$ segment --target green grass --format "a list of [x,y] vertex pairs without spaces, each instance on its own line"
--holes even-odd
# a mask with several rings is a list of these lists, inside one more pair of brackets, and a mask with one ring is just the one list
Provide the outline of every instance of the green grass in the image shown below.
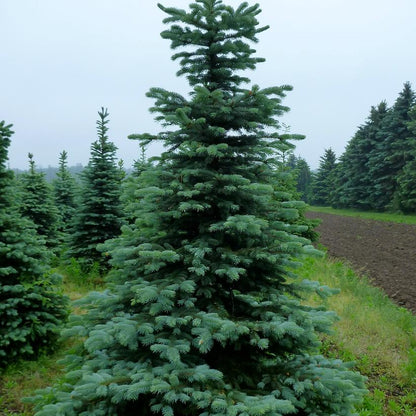
[[329,207],[312,206],[308,207],[308,211],[316,212],[321,213],[325,213],[338,215],[358,217],[366,219],[376,220],[380,221],[401,223],[410,224],[416,224],[416,215],[407,215],[396,213],[386,213],[366,211],[362,211],[351,209],[336,209]]
[[[322,284],[341,289],[340,293],[326,300],[328,310],[335,310],[341,319],[335,324],[334,335],[323,337],[323,351],[326,355],[356,362],[356,369],[368,377],[368,387],[370,392],[359,411],[359,416],[399,416],[416,415],[416,317],[411,312],[392,303],[381,290],[370,285],[365,276],[358,277],[351,269],[341,262],[322,259],[308,258],[298,273],[303,278],[318,281]],[[312,297],[306,303],[322,303],[321,299]]]

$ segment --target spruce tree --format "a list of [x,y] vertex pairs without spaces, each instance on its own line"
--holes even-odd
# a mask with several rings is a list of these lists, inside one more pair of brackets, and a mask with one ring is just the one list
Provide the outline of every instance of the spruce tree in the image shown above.
[[51,185],[45,180],[45,174],[36,170],[33,154],[29,152],[28,156],[29,160],[29,170],[21,175],[19,179],[22,191],[20,196],[21,200],[21,204],[20,208],[22,215],[32,220],[36,226],[37,231],[40,236],[45,239],[47,247],[55,251],[59,250],[60,238],[58,229],[60,220],[58,212],[53,196],[53,191]]
[[384,100],[376,107],[371,107],[370,114],[367,120],[357,131],[348,143],[344,152],[340,157],[335,174],[335,191],[333,195],[332,205],[339,207],[356,208],[365,210],[373,208],[373,196],[375,179],[370,171],[370,158],[377,154],[379,146],[379,132],[380,124],[384,116],[387,112],[387,105]]
[[137,192],[140,192],[141,189],[147,187],[148,185],[146,178],[153,167],[152,162],[146,158],[145,150],[143,146],[141,146],[141,153],[139,159],[134,162],[131,174],[127,176],[123,182],[121,200],[123,205],[123,209],[127,222],[131,223],[135,221],[135,214],[137,210],[137,206],[141,203],[142,199],[137,196]]
[[413,106],[409,113],[410,120],[408,123],[409,137],[407,140],[407,144],[408,148],[406,157],[407,161],[397,179],[396,200],[396,206],[403,212],[407,214],[412,213],[416,213],[416,189],[415,185],[416,181],[416,106]]
[[378,210],[397,209],[397,203],[394,203],[394,199],[397,188],[397,179],[406,163],[411,157],[411,147],[408,142],[409,134],[407,126],[410,120],[409,112],[415,102],[415,94],[412,89],[410,83],[406,82],[393,106],[384,117],[378,132],[378,145],[375,152],[370,156],[369,165],[370,173],[374,181],[372,196],[374,204],[374,208]]
[[103,108],[98,113],[97,127],[98,139],[92,143],[89,163],[81,175],[82,182],[79,199],[79,208],[75,215],[69,242],[69,249],[65,256],[76,258],[87,269],[96,262],[105,268],[107,262],[105,257],[97,250],[97,245],[119,235],[123,217],[120,200],[121,186],[121,172],[116,160],[117,147],[107,137],[109,118],[108,110]]
[[19,358],[33,358],[41,351],[52,347],[57,339],[63,321],[66,317],[67,299],[60,294],[57,288],[59,281],[58,276],[52,275],[46,265],[48,261],[48,253],[32,221],[21,216],[18,209],[18,205],[14,197],[16,190],[13,186],[13,173],[6,168],[9,147],[12,134],[11,126],[1,120],[0,125],[0,368]]
[[325,149],[324,155],[320,159],[320,164],[317,172],[313,179],[312,192],[312,203],[316,205],[321,205],[326,206],[331,205],[332,201],[332,195],[334,188],[335,175],[336,161],[336,156],[332,149]]
[[56,178],[53,182],[53,188],[55,203],[59,211],[60,219],[60,232],[67,233],[77,209],[76,199],[77,185],[75,179],[68,169],[67,160],[68,154],[64,149],[59,156],[59,169],[56,175]]
[[295,173],[296,171],[296,189],[299,194],[301,199],[307,203],[309,203],[311,199],[312,187],[312,173],[310,168],[308,164],[305,159],[300,157],[296,159]]
[[250,45],[266,27],[258,27],[259,6],[242,5],[235,10],[218,0],[196,0],[188,11],[158,6],[169,15],[164,21],[173,25],[161,34],[178,52],[173,56],[181,62],[180,75],[186,75],[192,88],[189,98],[158,88],[151,89],[148,95],[157,101],[153,110],[168,129],[158,134],[133,135],[146,143],[161,139],[167,148],[152,172],[152,185],[138,192],[143,201],[137,208],[135,224],[124,227],[121,237],[106,243],[103,249],[110,251],[113,267],[108,291],[92,294],[88,301],[93,304],[88,314],[78,317],[71,332],[87,338],[79,355],[69,358],[69,372],[64,383],[47,391],[45,401],[39,405],[37,416],[59,415],[202,415],[311,415],[352,415],[354,404],[359,401],[363,391],[363,379],[338,360],[327,359],[319,354],[319,332],[329,333],[335,315],[322,309],[303,305],[299,298],[303,290],[329,291],[316,283],[296,281],[289,270],[294,258],[306,252],[306,239],[296,235],[303,229],[294,223],[298,215],[295,201],[287,201],[269,181],[275,154],[290,137],[279,135],[277,118],[288,109],[280,103],[289,86],[265,88],[244,86],[250,81],[238,72],[255,68],[260,59]]

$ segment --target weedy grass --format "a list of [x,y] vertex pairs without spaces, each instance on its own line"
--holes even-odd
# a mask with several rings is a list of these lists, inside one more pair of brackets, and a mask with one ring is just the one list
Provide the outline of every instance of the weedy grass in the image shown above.
[[0,416],[33,416],[32,404],[23,403],[21,399],[32,395],[37,390],[48,386],[64,374],[64,367],[58,363],[74,345],[74,341],[68,341],[60,344],[59,349],[53,355],[42,355],[35,361],[21,361],[12,364],[0,374]]
[[416,215],[408,215],[397,213],[377,212],[367,211],[363,211],[352,209],[337,209],[329,207],[313,206],[309,206],[308,209],[309,211],[316,212],[347,216],[359,217],[364,219],[368,219],[388,222],[392,222],[408,224],[416,224]]
[[[334,326],[334,334],[323,338],[323,353],[328,356],[339,358],[345,361],[354,361],[356,369],[368,377],[368,387],[369,391],[359,412],[359,416],[399,416],[416,415],[416,316],[406,309],[395,305],[380,289],[373,287],[365,276],[359,276],[344,263],[324,258],[307,258],[298,273],[301,276],[341,290],[339,294],[333,296],[325,301],[328,309],[336,312],[340,319]],[[314,296],[306,300],[307,303],[322,304],[322,300]]]

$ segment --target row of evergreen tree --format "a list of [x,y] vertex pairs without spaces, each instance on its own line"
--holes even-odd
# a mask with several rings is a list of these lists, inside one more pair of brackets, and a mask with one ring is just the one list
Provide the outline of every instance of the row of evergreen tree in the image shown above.
[[[332,415],[351,416],[365,391],[363,377],[350,369],[350,365],[321,355],[319,334],[329,333],[336,316],[322,307],[306,306],[302,301],[303,292],[315,292],[324,297],[332,293],[331,289],[298,277],[294,271],[303,257],[315,251],[306,237],[311,232],[302,215],[305,204],[293,198],[291,177],[276,159],[276,153],[287,151],[296,135],[281,134],[278,117],[289,109],[281,103],[290,86],[271,87],[247,86],[250,80],[243,73],[263,61],[250,46],[267,27],[258,27],[259,6],[245,3],[235,9],[217,0],[195,0],[187,10],[158,6],[168,15],[164,22],[172,24],[161,36],[170,40],[182,67],[178,73],[187,77],[191,89],[187,97],[157,87],[147,94],[156,101],[153,110],[166,129],[158,134],[131,135],[143,144],[162,140],[166,149],[153,166],[140,159],[133,175],[123,179],[123,171],[115,159],[115,147],[107,138],[108,111],[99,112],[98,140],[92,144],[90,161],[82,176],[78,199],[71,196],[74,183],[66,169],[66,153],[61,154],[60,172],[54,186],[57,225],[50,230],[35,224],[41,213],[24,207],[30,199],[26,194],[12,201],[12,176],[5,167],[11,130],[4,122],[1,126],[1,187],[9,191],[0,195],[2,245],[0,290],[11,306],[19,301],[9,293],[17,282],[24,293],[32,296],[32,288],[42,277],[46,291],[54,285],[42,269],[28,275],[26,267],[14,268],[27,256],[33,258],[41,244],[48,244],[51,252],[66,245],[65,256],[83,259],[86,270],[95,263],[108,272],[106,291],[92,293],[82,301],[88,311],[73,317],[68,333],[84,339],[79,348],[67,358],[67,375],[53,387],[47,388],[34,399],[38,416],[116,415],[217,416]],[[41,179],[30,157],[30,171],[19,179],[22,192],[36,192],[42,186],[23,187],[28,180]],[[20,340],[16,315],[27,316],[23,309],[8,316],[13,335],[9,344]],[[10,215],[18,224],[19,244],[14,248]],[[0,339],[6,345],[5,320],[0,316]],[[49,315],[58,321],[65,316],[53,310]],[[47,301],[44,308],[57,302]]]
[[66,150],[60,154],[58,173],[52,183],[47,181],[44,173],[36,169],[33,154],[29,153],[29,169],[17,175],[7,168],[8,150],[13,132],[3,120],[0,124],[0,277],[0,368],[16,359],[35,357],[40,351],[53,347],[68,313],[68,301],[59,290],[61,277],[51,271],[52,266],[75,259],[85,274],[94,267],[102,273],[109,269],[108,260],[98,249],[98,245],[118,235],[125,218],[121,203],[121,183],[124,177],[123,165],[117,163],[115,154],[117,149],[107,136],[108,112],[102,108],[97,122],[98,138],[91,146],[91,155],[88,165],[81,173],[77,179],[68,171]]
[[118,235],[124,219],[123,210],[121,204],[121,184],[125,174],[122,166],[116,160],[116,146],[109,139],[107,135],[108,113],[105,108],[98,112],[99,118],[97,122],[98,139],[92,143],[89,163],[81,172],[78,178],[71,174],[67,165],[68,154],[65,150],[60,154],[58,171],[54,180],[50,183],[46,180],[45,173],[36,169],[33,154],[29,153],[29,168],[26,172],[16,175],[13,188],[20,214],[24,217],[32,221],[38,234],[55,257],[74,258],[82,264],[84,271],[88,271],[95,262],[105,269],[105,262],[102,255],[97,250],[97,245]]
[[309,200],[312,204],[365,210],[388,211],[400,211],[404,213],[416,213],[416,95],[407,81],[398,96],[393,106],[389,108],[385,101],[371,108],[369,117],[365,123],[361,125],[348,143],[343,154],[338,159],[332,149],[326,149],[324,154],[321,158],[319,168],[308,185],[312,195]]

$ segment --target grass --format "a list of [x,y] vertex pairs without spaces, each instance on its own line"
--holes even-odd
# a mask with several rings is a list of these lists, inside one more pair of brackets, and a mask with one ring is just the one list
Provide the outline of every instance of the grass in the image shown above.
[[0,416],[33,416],[32,405],[21,402],[21,398],[30,396],[37,390],[49,386],[53,381],[59,379],[64,373],[64,367],[58,363],[72,347],[73,343],[67,342],[61,344],[59,350],[55,353],[51,355],[42,355],[35,361],[21,361],[11,365],[2,373],[0,373]]
[[359,217],[364,219],[368,219],[381,221],[388,222],[392,222],[408,224],[416,224],[416,215],[407,215],[396,213],[392,213],[365,211],[361,211],[353,209],[337,209],[329,207],[314,206],[310,206],[308,210],[313,212],[324,213],[347,216]]
[[[358,276],[342,262],[308,257],[298,274],[304,278],[317,281],[328,286],[341,289],[341,293],[327,299],[327,308],[336,311],[340,319],[334,326],[334,335],[323,337],[323,351],[325,355],[340,358],[345,361],[355,361],[357,370],[368,377],[368,388],[370,392],[365,398],[363,405],[359,410],[359,416],[399,416],[416,415],[416,316],[404,308],[396,306],[380,289],[373,287],[365,276]],[[308,303],[322,303],[319,297],[307,299]]]
[[[322,337],[322,350],[325,355],[347,361],[354,361],[356,369],[368,377],[368,386],[369,392],[358,412],[359,416],[416,416],[416,316],[407,310],[393,304],[379,289],[372,287],[365,276],[358,276],[345,264],[325,258],[307,258],[297,274],[303,278],[318,281],[322,284],[341,289],[341,292],[325,301],[328,309],[336,311],[340,318],[334,327],[334,335]],[[42,356],[36,361],[23,361],[11,366],[0,375],[0,416],[32,416],[31,405],[21,403],[20,398],[31,395],[37,390],[52,384],[61,376],[63,369],[57,363],[75,344],[67,342],[52,356]],[[100,284],[95,275],[81,282],[75,269],[63,270],[65,291],[71,299],[77,299]],[[309,304],[322,304],[322,298],[313,296],[305,300]]]

